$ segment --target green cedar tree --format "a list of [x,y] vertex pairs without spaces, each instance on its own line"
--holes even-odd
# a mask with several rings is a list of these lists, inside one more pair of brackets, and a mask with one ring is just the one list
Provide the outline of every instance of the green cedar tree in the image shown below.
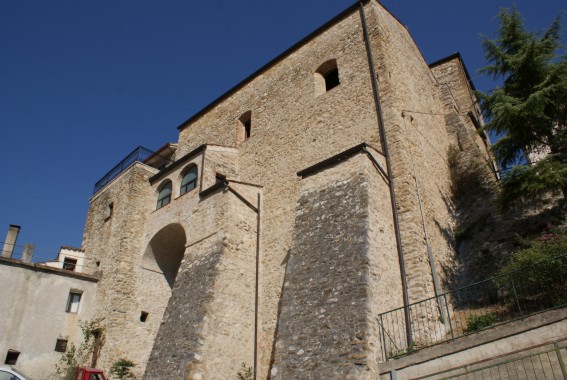
[[558,54],[561,47],[561,20],[558,16],[548,29],[540,33],[527,31],[520,13],[515,9],[502,8],[498,16],[499,28],[495,40],[482,36],[482,42],[488,65],[481,69],[482,73],[490,74],[493,78],[502,80],[502,84],[487,94],[479,93],[481,107],[487,120],[486,128],[498,135],[502,136],[492,147],[497,159],[502,166],[507,166],[518,162],[525,153],[545,152],[544,158],[536,164],[522,168],[516,168],[504,182],[500,199],[502,206],[507,207],[517,200],[534,200],[550,191],[561,192],[567,200],[567,56]]

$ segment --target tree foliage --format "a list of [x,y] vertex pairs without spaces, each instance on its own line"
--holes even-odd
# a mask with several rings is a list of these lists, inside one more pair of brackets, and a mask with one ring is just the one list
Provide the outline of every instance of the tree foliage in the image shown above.
[[102,326],[100,318],[89,321],[80,321],[79,324],[82,334],[82,339],[78,347],[71,343],[68,346],[67,350],[62,355],[56,367],[57,373],[61,374],[65,380],[74,380],[76,369],[79,366],[83,366],[87,365],[95,348],[97,343],[102,345],[104,341],[104,329]]
[[132,379],[136,378],[132,372],[132,369],[137,365],[132,361],[128,359],[122,358],[112,364],[111,368],[110,373],[116,376],[120,380]]
[[[483,45],[488,63],[480,72],[492,75],[494,79],[502,80],[502,85],[487,94],[480,93],[481,106],[487,121],[486,128],[503,137],[493,145],[493,150],[499,163],[504,166],[516,163],[527,153],[545,152],[544,164],[531,166],[511,177],[515,181],[513,186],[503,186],[503,202],[505,207],[515,199],[540,196],[552,189],[562,190],[567,198],[567,137],[567,55],[560,56],[561,18],[557,17],[548,29],[540,33],[531,32],[526,30],[523,19],[516,9],[502,8],[498,16],[499,26],[496,39],[483,38]],[[518,181],[522,182],[522,188],[531,188],[529,192],[518,191]],[[534,185],[533,181],[540,182],[539,186]]]

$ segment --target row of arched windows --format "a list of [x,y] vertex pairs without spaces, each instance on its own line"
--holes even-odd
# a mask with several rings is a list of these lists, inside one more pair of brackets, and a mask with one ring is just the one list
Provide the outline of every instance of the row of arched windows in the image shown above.
[[[181,181],[179,193],[180,196],[184,194],[189,192],[197,187],[198,175],[198,168],[196,165],[192,165],[184,170],[181,175]],[[163,207],[171,202],[172,198],[173,185],[171,181],[167,180],[158,187],[158,195],[156,209]]]

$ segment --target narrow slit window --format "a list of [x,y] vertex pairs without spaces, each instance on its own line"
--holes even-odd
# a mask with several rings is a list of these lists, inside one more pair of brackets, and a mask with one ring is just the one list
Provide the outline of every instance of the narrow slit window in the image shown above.
[[245,139],[247,139],[250,137],[251,133],[251,121],[252,120],[248,119],[243,122],[245,135]]
[[140,317],[140,321],[142,322],[146,322],[147,319],[149,314],[148,312],[142,311]]
[[237,136],[237,143],[241,143],[251,137],[252,131],[252,111],[248,111],[241,115],[242,116],[238,119]]
[[70,291],[68,298],[66,309],[65,311],[69,313],[78,313],[79,309],[80,302],[82,297],[82,292],[76,291]]

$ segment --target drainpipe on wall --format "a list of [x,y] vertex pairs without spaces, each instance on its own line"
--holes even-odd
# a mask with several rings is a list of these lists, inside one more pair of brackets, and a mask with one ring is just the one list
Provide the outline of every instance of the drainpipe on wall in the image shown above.
[[10,226],[7,233],[2,252],[2,257],[11,258],[13,253],[14,247],[21,227],[17,225],[10,225]]
[[239,199],[255,212],[257,217],[256,246],[255,271],[255,304],[254,327],[254,345],[253,352],[254,350],[253,369],[254,379],[257,379],[257,364],[258,350],[257,346],[258,338],[258,325],[259,303],[259,267],[260,245],[260,215],[261,217],[260,209],[261,197],[259,192],[257,195],[257,205],[255,206],[251,204],[248,200],[233,188],[229,186],[229,182],[225,180],[225,184],[230,192],[232,192]]
[[257,195],[257,225],[256,248],[256,266],[255,270],[256,274],[255,283],[255,315],[254,338],[254,379],[257,379],[257,352],[258,330],[258,321],[259,299],[259,263],[260,241],[259,242],[260,234],[260,202],[261,200],[259,192]]
[[370,42],[366,22],[364,7],[364,0],[360,0],[359,4],[359,8],[366,49],[371,76],[371,80],[373,91],[373,95],[376,108],[380,138],[383,152],[385,157],[388,177],[391,203],[399,263],[400,269],[403,297],[404,309],[404,315],[406,327],[406,338],[408,347],[411,347],[413,343],[411,328],[411,321],[409,311],[409,300],[406,274],[404,256],[402,247],[397,208],[396,203],[396,196],[393,176],[392,173],[386,133],[383,118],[379,96],[379,90],[373,56],[372,55]]

